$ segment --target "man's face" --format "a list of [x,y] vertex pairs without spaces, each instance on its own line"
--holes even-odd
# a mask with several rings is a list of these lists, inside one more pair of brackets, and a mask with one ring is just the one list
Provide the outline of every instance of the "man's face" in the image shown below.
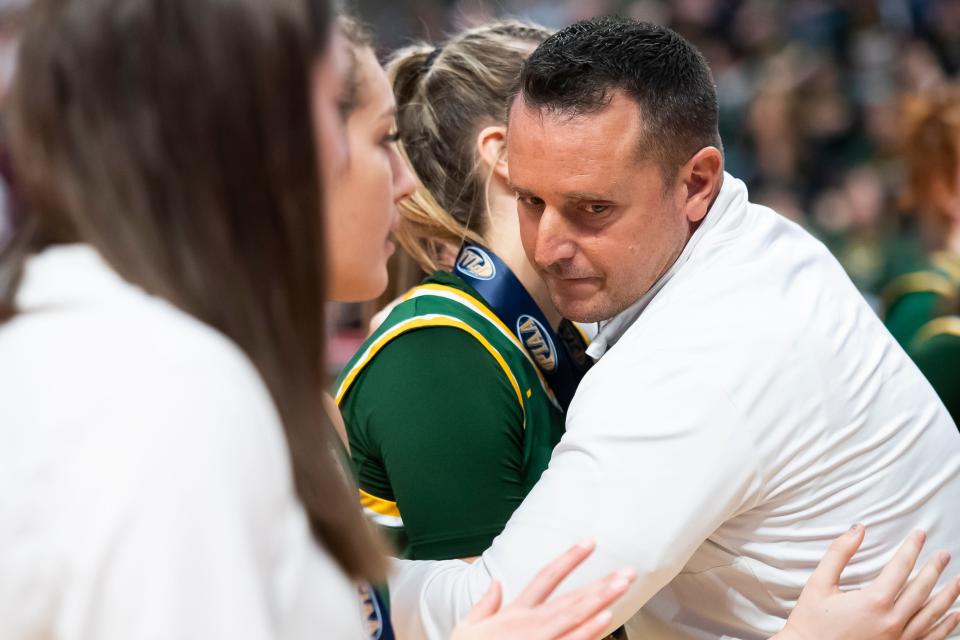
[[607,107],[597,112],[573,117],[532,110],[518,97],[511,109],[508,137],[509,180],[517,193],[521,238],[527,256],[546,283],[553,301],[563,316],[582,323],[609,319],[636,302],[676,260],[690,236],[691,226],[683,207],[685,187],[681,184],[666,185],[658,164],[644,157],[644,149],[639,147],[642,125],[638,104],[619,91]]

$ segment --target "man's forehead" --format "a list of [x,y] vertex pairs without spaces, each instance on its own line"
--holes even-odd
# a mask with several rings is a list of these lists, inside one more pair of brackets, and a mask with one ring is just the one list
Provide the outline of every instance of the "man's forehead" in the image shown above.
[[633,153],[639,141],[641,130],[639,109],[634,101],[627,97],[615,95],[608,105],[602,108],[581,113],[571,112],[560,112],[547,108],[532,107],[523,102],[522,97],[517,98],[512,106],[507,131],[507,141],[509,146],[518,148],[521,153],[547,147],[554,153],[596,154],[605,157],[622,153],[624,157]]
[[510,109],[507,124],[508,137],[513,132],[530,135],[537,135],[558,128],[569,128],[589,126],[589,114],[571,111],[560,111],[546,107],[530,106],[524,102],[522,96],[514,100]]
[[525,195],[547,197],[558,196],[568,200],[599,201],[619,198],[621,189],[625,182],[623,172],[614,172],[603,166],[579,158],[569,157],[551,159],[548,164],[533,159],[529,161],[522,157],[510,158],[510,187],[521,196]]
[[628,104],[614,105],[615,113],[610,109],[573,115],[532,108],[520,103],[523,98],[518,98],[513,106],[507,134],[508,153],[512,183],[518,190],[531,189],[546,182],[551,183],[553,190],[574,195],[602,195],[616,188],[624,171],[632,168],[636,161],[636,152],[640,127],[637,109]]

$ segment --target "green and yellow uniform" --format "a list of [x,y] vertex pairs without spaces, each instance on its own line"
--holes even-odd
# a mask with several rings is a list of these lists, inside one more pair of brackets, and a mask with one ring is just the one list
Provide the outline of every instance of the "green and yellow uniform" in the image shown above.
[[955,422],[960,426],[960,316],[952,315],[939,317],[927,323],[920,328],[908,348],[908,352],[935,389]]
[[539,478],[563,432],[563,415],[544,378],[516,337],[471,286],[455,275],[439,271],[411,291],[359,350],[336,382],[335,394],[346,424],[353,466],[365,511],[389,534],[403,558],[444,559],[479,555],[486,549]]
[[885,312],[885,324],[900,344],[908,349],[921,327],[946,313],[955,306],[960,295],[960,255],[941,252],[932,255],[924,267],[904,274],[892,280],[883,292],[883,301]]

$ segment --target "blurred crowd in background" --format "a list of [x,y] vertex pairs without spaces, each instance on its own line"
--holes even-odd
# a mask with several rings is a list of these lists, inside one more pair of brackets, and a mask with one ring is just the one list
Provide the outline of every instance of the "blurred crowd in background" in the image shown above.
[[695,43],[705,53],[716,79],[721,110],[721,130],[729,172],[747,182],[754,202],[764,203],[805,225],[828,244],[866,295],[875,301],[886,282],[914,261],[918,242],[915,222],[898,200],[903,174],[898,152],[902,98],[907,93],[927,89],[956,74],[960,66],[960,0],[853,0],[828,2],[819,0],[427,0],[358,0],[356,12],[374,27],[386,53],[414,39],[432,39],[497,16],[512,15],[555,28],[595,15],[617,13],[670,26]]
[[[906,175],[902,145],[905,98],[955,79],[960,69],[960,0],[388,0],[351,0],[347,7],[375,29],[383,55],[414,40],[433,40],[498,16],[513,16],[556,28],[593,15],[616,13],[668,25],[692,41],[705,53],[716,79],[721,112],[721,131],[729,172],[747,182],[753,201],[768,205],[805,226],[828,245],[873,306],[883,314],[883,290],[899,275],[917,268],[930,248],[913,205],[904,199]],[[367,323],[376,306],[331,308],[337,335],[330,353],[334,369],[348,358],[365,333]],[[27,0],[0,0],[0,94],[13,67],[16,18]],[[378,304],[382,305],[421,275],[400,257],[396,261],[397,283]],[[4,216],[0,215],[0,237],[4,231]]]
[[[708,59],[716,80],[721,113],[721,129],[728,171],[748,184],[752,201],[767,205],[802,224],[826,243],[876,310],[883,314],[882,292],[899,275],[917,268],[928,251],[914,207],[904,199],[905,175],[902,144],[905,99],[954,79],[960,69],[960,0],[391,0],[354,0],[352,9],[375,29],[384,55],[414,40],[433,40],[499,16],[514,16],[556,29],[589,16],[617,13],[670,26],[696,44]],[[348,356],[373,308],[338,310],[347,340],[332,355]],[[398,274],[409,281],[411,268],[398,262]]]
[[[700,47],[710,64],[718,87],[722,135],[728,172],[747,182],[753,202],[767,205],[809,229],[834,253],[859,289],[924,372],[955,416],[960,415],[960,87],[960,0],[488,0],[355,0],[353,10],[375,29],[384,55],[417,39],[432,42],[495,17],[512,16],[556,28],[596,15],[615,13],[670,26]],[[332,308],[331,371],[335,371],[350,358],[367,333],[371,316],[422,276],[413,262],[399,255],[393,258],[393,286],[374,304]],[[935,196],[939,179],[954,195]]]

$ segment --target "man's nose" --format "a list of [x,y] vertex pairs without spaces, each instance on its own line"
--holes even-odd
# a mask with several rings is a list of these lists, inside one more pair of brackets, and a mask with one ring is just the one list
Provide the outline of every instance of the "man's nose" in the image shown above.
[[546,207],[540,217],[534,259],[538,266],[545,268],[553,264],[574,258],[576,246],[571,235],[568,223],[563,215],[558,211],[550,207]]

